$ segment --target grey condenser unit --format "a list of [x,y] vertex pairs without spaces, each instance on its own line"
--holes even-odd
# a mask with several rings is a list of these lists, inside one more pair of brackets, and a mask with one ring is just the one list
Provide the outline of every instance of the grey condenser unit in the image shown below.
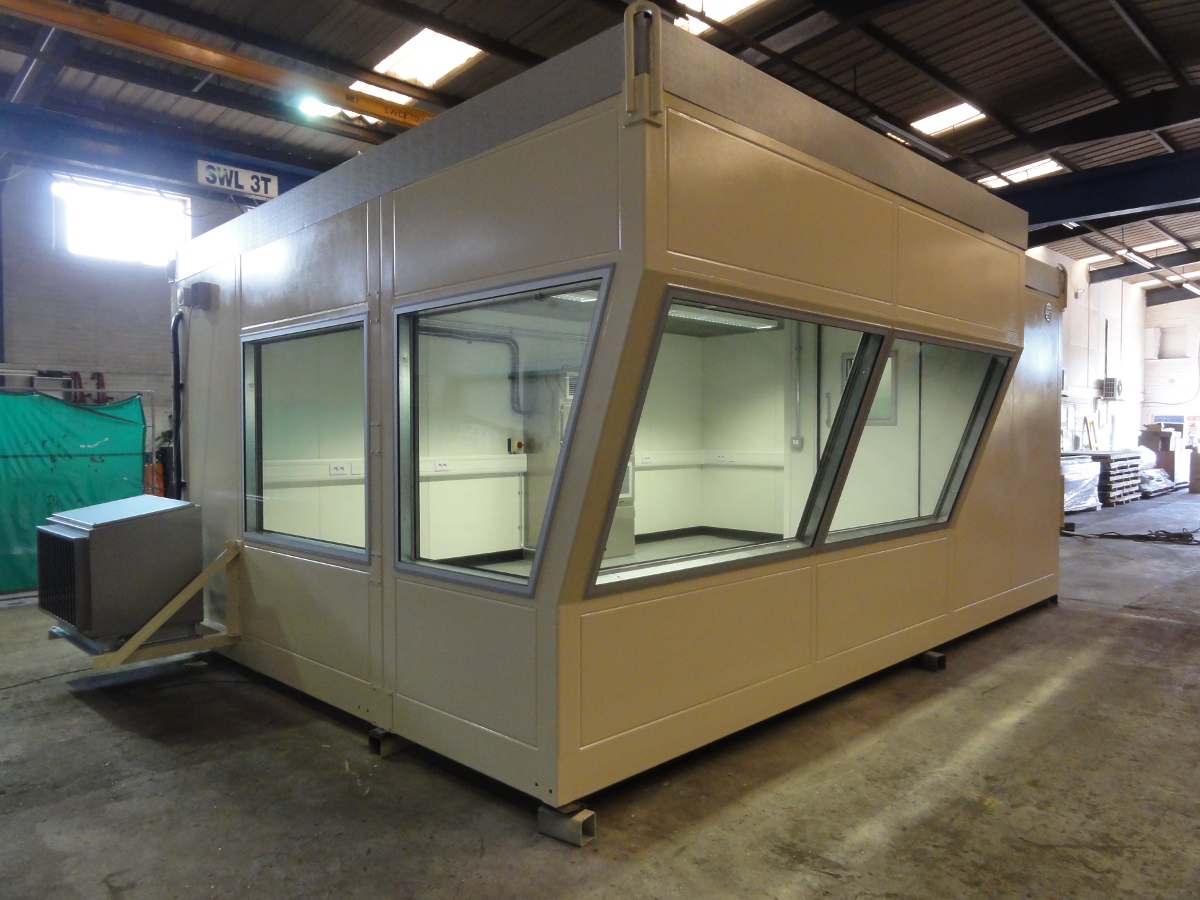
[[[38,529],[38,607],[99,644],[106,644],[135,632],[202,571],[201,508],[191,502],[144,495],[53,514]],[[163,639],[190,636],[203,617],[202,595],[197,595],[169,620],[157,637]]]

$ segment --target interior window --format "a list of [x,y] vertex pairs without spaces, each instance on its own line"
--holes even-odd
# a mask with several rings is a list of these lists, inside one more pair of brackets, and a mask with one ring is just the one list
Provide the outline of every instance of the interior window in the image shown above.
[[[1008,359],[987,352],[900,339],[895,341],[889,362],[894,374],[890,383],[886,373],[859,443],[832,522],[828,541],[837,541],[948,520],[956,498],[1001,385]],[[891,392],[889,417],[884,419],[879,399],[886,388]]]
[[244,380],[246,427],[246,530],[314,540],[354,548],[366,548],[364,345],[362,324],[336,328],[296,333],[244,344]]
[[866,385],[883,339],[863,332],[689,301],[675,301],[670,306],[602,561],[599,583],[675,570],[742,555],[810,544]]
[[417,490],[400,502],[413,512],[401,514],[401,558],[474,570],[527,582],[542,539],[552,491],[579,393],[584,354],[598,305],[601,282],[597,279],[570,285],[519,293],[429,310],[399,318],[401,395],[412,407],[401,412],[402,443],[411,455],[406,464],[416,469]]

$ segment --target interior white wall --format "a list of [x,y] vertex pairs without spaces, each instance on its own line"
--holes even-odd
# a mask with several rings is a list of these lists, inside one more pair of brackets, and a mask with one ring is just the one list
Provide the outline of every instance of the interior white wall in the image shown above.
[[[56,243],[52,172],[44,169],[15,167],[0,196],[3,234],[4,362],[38,368],[81,372],[89,389],[88,375],[101,371],[110,390],[153,391],[157,431],[169,428],[171,355],[170,344],[171,295],[165,268],[75,256]],[[191,205],[193,237],[241,213],[233,203],[194,199]]]
[[365,499],[364,348],[361,328],[268,343],[261,347],[261,433],[263,481],[263,525],[266,530],[360,547],[365,546]]
[[[1200,308],[1200,297],[1145,308],[1145,379],[1143,421],[1149,423],[1157,416],[1200,417]],[[1162,341],[1162,331],[1174,328],[1170,341]],[[1166,358],[1171,351],[1187,354]],[[1169,342],[1179,344],[1177,348],[1166,347]]]
[[[1052,265],[1062,265],[1067,271],[1067,305],[1063,314],[1062,449],[1076,449],[1084,444],[1084,416],[1095,420],[1101,446],[1107,450],[1136,447],[1144,414],[1146,373],[1144,368],[1146,315],[1145,294],[1141,287],[1118,280],[1089,285],[1088,266],[1047,248],[1029,249],[1028,255]],[[1123,395],[1119,401],[1102,400],[1101,382],[1105,375],[1105,322],[1108,326],[1108,375],[1123,380]]]

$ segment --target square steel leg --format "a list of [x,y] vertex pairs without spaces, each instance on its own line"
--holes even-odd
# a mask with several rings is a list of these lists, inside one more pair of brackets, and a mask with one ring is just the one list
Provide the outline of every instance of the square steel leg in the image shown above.
[[573,845],[581,847],[596,836],[596,814],[579,803],[572,803],[556,809],[543,805],[538,809],[538,828],[541,833]]

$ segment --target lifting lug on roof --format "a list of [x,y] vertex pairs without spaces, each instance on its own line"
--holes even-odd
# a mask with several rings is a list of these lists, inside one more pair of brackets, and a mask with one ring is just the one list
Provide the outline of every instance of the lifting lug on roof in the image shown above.
[[625,35],[626,76],[625,81],[626,125],[644,122],[659,126],[663,124],[663,92],[661,54],[661,12],[657,6],[645,0],[639,0],[629,5],[624,17]]

